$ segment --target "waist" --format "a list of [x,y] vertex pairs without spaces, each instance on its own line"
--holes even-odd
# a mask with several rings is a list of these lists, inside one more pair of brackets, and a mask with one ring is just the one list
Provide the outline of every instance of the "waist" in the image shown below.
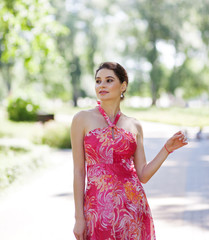
[[121,163],[116,162],[116,163],[107,164],[105,163],[99,163],[92,165],[87,165],[87,176],[90,177],[100,175],[113,175],[130,177],[137,172],[136,171],[133,163],[125,163],[121,162]]

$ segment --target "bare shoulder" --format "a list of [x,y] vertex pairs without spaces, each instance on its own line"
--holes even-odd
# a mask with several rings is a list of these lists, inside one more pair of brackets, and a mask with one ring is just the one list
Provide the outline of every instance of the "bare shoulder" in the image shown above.
[[90,122],[91,120],[94,116],[95,113],[96,115],[96,113],[95,109],[91,109],[87,110],[83,110],[75,114],[72,121],[72,126],[74,127],[78,126],[81,129],[85,129],[88,124],[89,120]]
[[137,119],[133,118],[131,119],[133,119],[133,123],[137,130],[137,132],[141,134],[142,132],[142,125],[141,124]]
[[85,117],[86,117],[88,110],[83,110],[81,111],[80,111],[74,115],[73,120],[74,121],[80,121]]
[[143,135],[142,125],[141,124],[136,118],[127,116],[128,115],[123,114],[124,119],[126,123],[126,126],[129,126],[127,127],[132,129],[130,130],[136,134],[134,135]]

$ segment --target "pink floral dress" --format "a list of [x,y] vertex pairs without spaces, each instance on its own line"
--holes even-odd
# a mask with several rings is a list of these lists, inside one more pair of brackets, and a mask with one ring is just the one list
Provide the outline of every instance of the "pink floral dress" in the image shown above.
[[145,193],[136,173],[133,162],[134,158],[134,154],[137,146],[135,136],[131,133],[123,129],[116,126],[117,122],[120,117],[120,111],[117,115],[113,123],[111,121],[99,104],[98,109],[107,121],[108,126],[103,128],[97,128],[89,132],[84,138],[85,156],[87,167],[87,183],[84,201],[84,211],[87,224],[87,236],[86,240],[156,240],[153,221]]

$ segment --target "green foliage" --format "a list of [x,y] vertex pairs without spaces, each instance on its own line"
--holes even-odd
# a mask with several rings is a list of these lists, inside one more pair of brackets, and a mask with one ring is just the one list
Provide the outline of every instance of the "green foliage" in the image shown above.
[[[209,30],[208,14],[209,4],[208,0],[194,2],[187,0],[178,0],[174,1],[166,0],[136,0],[126,1],[122,0],[92,1],[80,0],[76,1],[42,0],[2,0],[0,4],[0,72],[0,99],[12,91],[18,91],[18,89],[40,89],[48,98],[60,98],[68,100],[72,97],[75,107],[79,97],[89,92],[92,96],[92,85],[85,82],[92,78],[96,66],[102,61],[117,61],[122,63],[132,75],[135,81],[132,85],[129,94],[142,95],[146,89],[146,95],[152,96],[154,104],[163,90],[170,93],[175,94],[175,90],[180,87],[186,91],[185,97],[193,97],[208,91],[208,71],[195,72],[192,65],[187,63],[187,59],[197,59],[198,64],[207,67],[209,53],[208,42]],[[140,78],[136,75],[140,74]]]
[[53,122],[47,122],[44,127],[44,132],[41,141],[42,144],[46,144],[54,148],[71,148],[70,129],[70,127],[65,125],[65,124]]
[[149,89],[147,85],[143,80],[143,76],[140,76],[139,74],[135,75],[138,76],[133,80],[135,81],[130,82],[128,88],[127,95],[132,96],[137,96],[139,95],[145,97],[150,96],[150,94]]
[[57,20],[61,22],[63,25],[69,29],[69,35],[62,36],[58,37],[58,44],[59,50],[61,54],[65,60],[68,68],[68,79],[71,84],[72,88],[72,98],[74,106],[77,106],[77,102],[78,98],[86,94],[86,88],[83,88],[81,83],[83,75],[88,74],[93,74],[95,65],[94,60],[97,49],[98,35],[94,24],[91,23],[95,20],[95,14],[97,10],[93,2],[88,2],[81,0],[74,3],[70,1],[66,4],[67,3],[57,0],[52,0],[53,4],[57,11]]
[[12,89],[13,91],[14,84],[13,84],[18,77],[13,77],[15,64],[18,64],[18,67],[22,67],[22,74],[24,79],[24,83],[34,81],[40,81],[40,85],[45,86],[45,78],[44,74],[46,65],[50,63],[56,66],[62,65],[57,49],[56,37],[59,35],[65,34],[69,31],[58,22],[55,20],[54,15],[55,11],[48,0],[29,0],[25,1],[21,0],[16,0],[10,1],[6,0],[2,0],[0,4],[0,68],[4,81],[4,87],[9,94]]
[[[44,124],[42,124],[38,122],[19,122],[9,121],[4,120],[0,126],[0,136],[10,138],[19,138],[20,136],[28,141],[32,142],[35,144],[39,145],[43,144],[48,145],[55,148],[71,148],[70,129],[71,128],[64,123],[59,123],[55,121],[51,121],[47,122]],[[74,114],[75,110],[76,109],[72,108],[72,113],[70,113],[70,114]],[[66,110],[68,111],[69,110],[69,105]]]
[[0,30],[4,33],[0,36],[0,40],[3,47],[1,48],[2,52],[0,59],[3,62],[7,63],[13,60],[17,57],[24,57],[26,65],[27,66],[30,61],[34,60],[34,53],[36,59],[37,53],[44,57],[51,55],[56,51],[56,43],[54,38],[55,36],[65,32],[65,28],[57,22],[56,22],[52,16],[54,14],[54,10],[51,5],[49,1],[45,0],[36,0],[38,1],[30,0],[26,1],[12,0],[9,5],[7,0],[3,0],[1,4],[0,11]]
[[[205,51],[204,45],[194,44],[195,41],[188,40],[188,35],[192,33],[197,37],[197,41],[201,42],[201,38],[196,34],[199,30],[198,23],[203,27],[202,36],[208,36],[207,9],[201,17],[199,13],[208,7],[207,1],[203,1],[194,5],[191,1],[185,0],[170,1],[166,0],[160,0],[152,1],[153,0],[142,1],[134,0],[130,2],[121,4],[121,10],[125,13],[127,17],[122,24],[123,28],[119,29],[120,37],[124,37],[125,49],[124,54],[126,59],[134,59],[136,63],[132,64],[135,69],[135,75],[139,68],[144,75],[144,79],[140,80],[150,86],[150,95],[152,96],[153,106],[159,97],[162,89],[173,94],[178,87],[183,87],[187,91],[190,85],[190,92],[187,96],[194,96],[198,87],[199,94],[203,91],[203,87],[200,71],[198,82],[196,74],[191,66],[185,70],[189,72],[190,76],[186,78],[180,73],[185,69],[187,58],[192,59],[197,58],[200,65],[205,65],[204,60],[197,57],[201,51]],[[149,68],[143,68],[146,65],[149,64]],[[200,9],[199,5],[204,7]],[[165,81],[165,73],[167,79]],[[122,1],[117,1],[118,4]]]
[[17,98],[11,99],[10,98],[9,103],[7,108],[9,119],[15,121],[36,121],[37,116],[37,112],[39,108],[39,105],[35,104],[31,99],[27,98],[26,98],[17,97]]

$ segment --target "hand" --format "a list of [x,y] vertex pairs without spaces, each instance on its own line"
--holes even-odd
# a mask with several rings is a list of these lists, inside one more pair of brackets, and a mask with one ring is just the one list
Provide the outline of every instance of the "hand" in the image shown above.
[[78,219],[80,220],[76,220],[73,231],[76,239],[79,240],[85,240],[86,238],[86,223],[85,219]]
[[185,135],[182,131],[180,131],[176,133],[166,142],[166,147],[169,152],[171,152],[184,146],[188,144],[187,139]]

